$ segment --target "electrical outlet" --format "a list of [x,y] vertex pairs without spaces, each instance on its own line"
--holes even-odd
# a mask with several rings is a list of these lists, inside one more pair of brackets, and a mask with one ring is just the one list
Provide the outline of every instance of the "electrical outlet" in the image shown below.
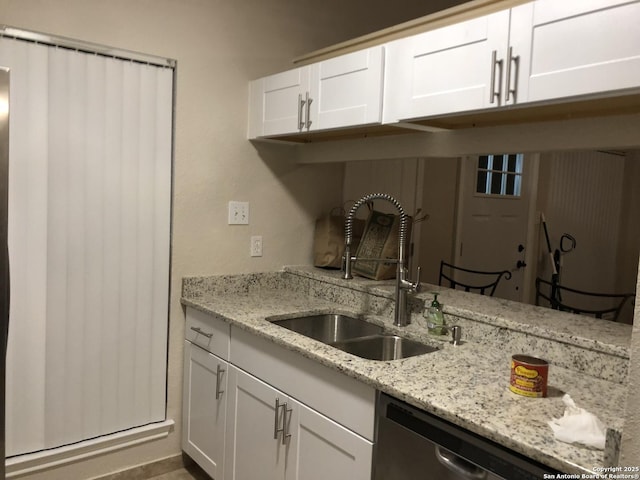
[[228,224],[231,225],[245,224],[249,224],[249,202],[230,201],[228,204]]
[[250,243],[250,256],[253,257],[261,257],[262,255],[262,236],[251,236]]

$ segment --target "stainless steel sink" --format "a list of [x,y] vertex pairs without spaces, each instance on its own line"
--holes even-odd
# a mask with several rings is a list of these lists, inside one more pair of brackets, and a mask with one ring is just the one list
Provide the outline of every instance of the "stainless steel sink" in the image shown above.
[[309,337],[359,357],[374,360],[395,360],[433,352],[438,350],[438,348],[396,335],[385,334],[383,327],[368,322],[362,319],[340,314],[316,314],[298,317],[271,321],[273,323],[305,336]]
[[365,337],[339,342],[332,343],[332,346],[351,354],[367,359],[383,361],[401,359],[437,351],[438,348],[428,345],[406,338],[394,335],[372,335],[374,336]]
[[316,340],[329,344],[355,338],[379,334],[383,333],[383,328],[358,318],[340,314],[318,314],[273,321],[273,323]]

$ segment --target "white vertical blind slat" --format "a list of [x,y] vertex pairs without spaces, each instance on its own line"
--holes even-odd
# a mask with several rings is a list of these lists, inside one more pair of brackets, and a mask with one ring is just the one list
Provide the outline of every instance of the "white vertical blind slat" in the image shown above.
[[[163,260],[161,256],[155,255],[153,261],[153,302],[152,319],[153,317],[151,364],[158,371],[167,361],[167,324],[155,320],[168,315],[168,303],[162,299],[169,295],[169,262]],[[171,224],[171,190],[172,180],[171,161],[156,161],[156,167],[154,171],[154,194],[153,203],[156,207],[153,216],[153,233],[155,250],[161,252],[170,252]],[[156,90],[155,135],[154,140],[157,158],[170,159],[172,155],[173,103],[172,95],[173,87],[173,70],[165,69],[157,74],[158,81]],[[165,415],[166,401],[163,397],[166,391],[166,376],[155,373],[150,389],[151,393],[151,409],[150,414],[153,418]]]
[[[12,132],[29,128],[29,135],[17,136],[15,150],[28,159],[14,168],[18,155],[10,154],[11,168],[17,175],[12,181],[10,238],[30,238],[12,251],[12,324],[20,315],[21,327],[11,328],[9,344],[12,353],[9,395],[26,394],[33,399],[28,410],[8,400],[8,421],[7,452],[12,455],[50,448],[165,419],[171,172],[172,70],[13,40],[0,39],[0,63],[12,67]],[[39,140],[31,130],[32,119],[13,112],[31,112],[31,99],[37,99],[41,105],[32,117],[43,118]],[[22,381],[33,373],[21,370],[26,351],[37,382]],[[36,68],[28,62],[34,48],[41,54]],[[38,152],[28,151],[34,143],[43,147]],[[40,197],[31,193],[34,186],[43,192]],[[30,76],[35,71],[39,76],[39,86]],[[39,325],[40,338],[30,330]],[[31,259],[38,260],[31,269],[27,268]],[[14,79],[23,80],[16,89]],[[33,292],[34,280],[40,291]]]
[[123,115],[122,120],[122,171],[121,175],[122,189],[122,199],[120,207],[121,236],[120,240],[122,265],[120,281],[119,351],[119,386],[118,413],[123,426],[133,421],[135,405],[135,383],[136,315],[137,278],[136,265],[137,242],[138,232],[137,217],[138,149],[137,127],[139,123],[138,105],[139,91],[138,73],[133,64],[124,64],[122,86]]
[[86,123],[87,127],[85,135],[87,147],[85,177],[85,197],[84,220],[86,227],[85,247],[86,291],[84,306],[84,317],[93,317],[92,321],[86,322],[85,334],[83,342],[85,346],[85,388],[83,394],[83,427],[86,436],[92,437],[100,434],[101,418],[100,412],[103,407],[100,384],[102,380],[101,373],[101,355],[102,335],[105,329],[105,320],[103,312],[104,233],[104,209],[103,166],[105,162],[105,113],[107,106],[105,102],[105,87],[104,82],[105,62],[96,57],[87,57],[86,72],[87,78]]
[[139,84],[140,89],[138,143],[139,152],[137,193],[138,197],[137,223],[139,232],[137,240],[137,269],[139,273],[136,287],[138,294],[136,330],[137,344],[145,347],[135,349],[135,376],[134,380],[136,416],[149,415],[151,378],[148,372],[152,369],[151,358],[152,319],[153,297],[152,283],[147,280],[153,277],[153,252],[148,246],[153,244],[153,196],[154,184],[155,154],[154,132],[155,128],[155,76],[147,69],[140,69]]
[[[29,298],[28,302],[12,301],[10,334],[12,341],[8,343],[6,409],[12,415],[6,415],[6,441],[7,455],[38,448],[44,443],[44,397],[46,312],[46,259],[47,131],[47,51],[46,47],[28,48],[26,44],[17,44],[0,39],[0,64],[11,66],[11,105],[23,105],[24,109],[11,109],[11,122],[20,125],[31,125],[30,129],[10,128],[10,154],[11,160],[10,177],[9,244],[12,279],[11,289],[14,296]],[[28,342],[32,345],[29,350],[20,347]],[[23,265],[19,270],[13,267],[18,264]],[[26,88],[12,88],[23,84]]]
[[119,325],[120,311],[120,278],[121,274],[120,253],[120,240],[121,233],[120,212],[122,208],[121,187],[120,183],[122,167],[122,130],[121,121],[123,114],[121,97],[122,93],[122,71],[125,64],[112,59],[107,59],[105,79],[105,103],[110,106],[105,112],[106,121],[105,138],[105,158],[103,183],[105,195],[103,206],[104,228],[104,245],[103,249],[104,265],[103,282],[104,288],[103,317],[105,324],[102,336],[103,346],[101,353],[102,361],[101,375],[102,398],[103,402],[102,419],[104,424],[118,424],[119,370],[119,358],[113,358],[113,352],[117,352],[120,345],[119,339],[120,333]]
[[[46,261],[47,277],[47,309],[46,316],[47,330],[45,350],[46,354],[45,397],[45,448],[51,446],[50,441],[51,436],[55,431],[60,439],[64,436],[66,429],[66,412],[64,394],[67,387],[67,379],[64,374],[66,367],[67,336],[66,331],[68,278],[67,273],[67,180],[66,163],[68,156],[66,135],[63,128],[68,119],[63,118],[56,122],[49,122],[49,129],[47,158],[49,165],[47,208],[47,257]],[[63,98],[66,92],[49,96],[49,111],[61,113],[64,109]],[[52,62],[49,56],[49,82],[65,73],[66,63]],[[47,414],[49,408],[56,409],[57,415]],[[52,156],[57,161],[50,161]],[[28,344],[22,348],[29,348]]]

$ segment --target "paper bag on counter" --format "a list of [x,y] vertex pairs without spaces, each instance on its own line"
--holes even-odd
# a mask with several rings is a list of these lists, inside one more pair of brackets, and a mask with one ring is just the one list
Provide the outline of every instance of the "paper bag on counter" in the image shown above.
[[[356,251],[356,257],[361,258],[386,258],[396,261],[398,256],[400,216],[382,213],[374,210],[371,211],[367,220],[360,244]],[[379,280],[392,279],[396,277],[397,264],[393,263],[366,261],[359,260],[354,263],[353,273],[370,279]],[[411,217],[408,217],[408,226],[406,234],[406,246],[409,247],[409,240],[411,231]]]
[[[342,267],[342,258],[344,254],[345,246],[345,213],[342,208],[336,207],[327,215],[321,217],[316,220],[314,239],[314,266],[326,268],[334,268],[338,269]],[[365,221],[360,219],[354,219],[353,226],[352,248],[357,248],[364,229]]]

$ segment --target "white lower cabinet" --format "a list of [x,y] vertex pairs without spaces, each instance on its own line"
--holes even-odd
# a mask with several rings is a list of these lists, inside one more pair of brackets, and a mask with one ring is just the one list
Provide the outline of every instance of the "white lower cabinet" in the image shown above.
[[226,465],[226,480],[300,480],[341,479],[366,480],[371,479],[372,443],[257,378],[235,367],[230,365],[228,389],[229,395]]
[[185,341],[184,358],[183,423],[182,449],[212,477],[217,480],[222,479],[224,470],[225,436],[227,413],[227,374],[229,366],[227,362],[188,341]]
[[285,479],[290,480],[321,480],[332,479],[367,480],[371,479],[372,457],[373,445],[372,443],[306,406],[292,400],[290,407],[292,411],[291,425],[287,429],[291,433],[289,458],[285,472]]
[[227,448],[226,462],[229,467],[226,472],[225,479],[258,479],[268,480],[284,478],[285,448],[281,441],[281,435],[274,430],[281,427],[283,419],[282,408],[276,409],[276,399],[285,402],[285,396],[269,385],[232,366],[229,375],[229,398]]
[[187,307],[185,328],[182,449],[215,480],[310,480],[331,479],[367,480],[371,478],[375,407],[375,390],[367,385],[240,328],[232,328],[224,319]]

